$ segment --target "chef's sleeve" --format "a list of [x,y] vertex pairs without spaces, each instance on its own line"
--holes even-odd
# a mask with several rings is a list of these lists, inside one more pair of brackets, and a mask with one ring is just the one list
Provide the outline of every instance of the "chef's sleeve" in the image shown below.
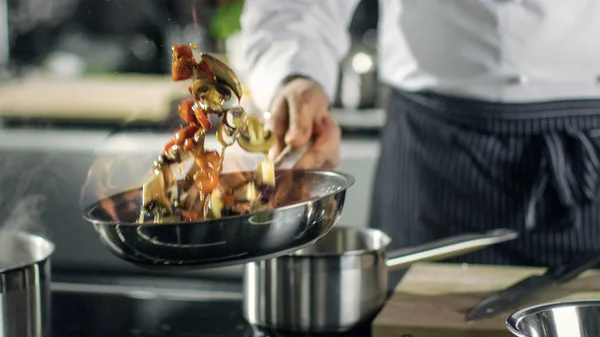
[[274,95],[284,79],[292,74],[309,77],[321,85],[331,101],[333,101],[337,83],[339,64],[348,51],[350,45],[349,26],[354,12],[360,0],[245,0],[241,18],[243,54],[245,61],[244,74],[254,102],[258,108],[264,111],[268,110]]

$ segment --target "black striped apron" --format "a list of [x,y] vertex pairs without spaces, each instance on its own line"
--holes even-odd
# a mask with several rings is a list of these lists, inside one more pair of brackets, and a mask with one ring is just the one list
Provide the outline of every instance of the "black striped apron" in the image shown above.
[[[371,226],[382,230],[392,237],[391,249],[411,246],[466,232],[482,232],[497,228],[512,228],[520,233],[519,239],[452,259],[447,262],[543,266],[555,265],[574,254],[600,248],[600,203],[597,199],[600,177],[600,100],[578,100],[543,103],[509,104],[492,103],[433,94],[392,91],[388,108],[387,122],[382,132],[380,161],[376,175],[371,206]],[[392,274],[390,286],[394,286],[402,273]]]

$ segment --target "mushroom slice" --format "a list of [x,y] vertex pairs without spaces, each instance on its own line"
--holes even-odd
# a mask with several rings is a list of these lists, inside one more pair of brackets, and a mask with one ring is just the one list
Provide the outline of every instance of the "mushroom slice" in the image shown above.
[[241,106],[230,108],[226,113],[224,121],[230,128],[236,129],[242,127],[246,121],[247,115],[245,111]]
[[240,133],[237,139],[239,145],[246,151],[251,152],[267,153],[272,148],[276,141],[274,133],[269,130],[265,130],[257,117],[252,116],[247,118],[244,127],[240,128]]
[[160,170],[154,170],[154,174],[143,186],[143,203],[144,207],[154,202],[157,207],[161,207],[166,209],[169,213],[173,213],[167,196],[167,192],[165,189],[165,181],[163,171],[159,169]]
[[[170,165],[165,165],[154,171],[156,172],[159,170],[162,175],[163,185],[163,189],[165,196],[169,201],[166,205],[173,205],[178,208],[179,198],[179,191],[176,179],[171,167]],[[170,196],[170,198],[167,197]]]
[[197,211],[202,210],[203,206],[202,200],[203,201],[199,191],[195,185],[191,184],[190,186],[182,196],[182,202],[183,204],[182,209],[190,211]]
[[217,141],[225,148],[230,146],[234,144],[236,140],[234,136],[234,130],[233,130],[228,127],[223,123],[221,124],[220,124],[217,130],[216,135]]
[[242,88],[241,84],[239,80],[235,74],[232,69],[223,62],[213,56],[206,53],[200,53],[200,62],[205,62],[208,67],[217,79],[227,85],[240,100],[242,96]]
[[226,99],[226,97],[218,90],[215,82],[210,79],[204,78],[195,80],[192,84],[191,89],[192,93],[197,100],[201,107],[204,111],[209,112],[219,113],[223,112],[223,105]]

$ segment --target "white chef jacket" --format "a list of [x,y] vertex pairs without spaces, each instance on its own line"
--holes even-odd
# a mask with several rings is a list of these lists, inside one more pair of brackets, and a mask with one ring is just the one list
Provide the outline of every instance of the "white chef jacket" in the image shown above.
[[[426,89],[447,94],[499,102],[527,102],[579,98],[600,98],[600,0],[380,0],[378,35],[378,68],[380,80],[390,86],[409,91]],[[246,64],[244,71],[254,101],[259,108],[266,110],[283,78],[292,73],[309,76],[321,84],[330,98],[334,98],[338,77],[339,63],[349,50],[350,42],[348,27],[359,0],[246,0],[241,20],[243,49]]]

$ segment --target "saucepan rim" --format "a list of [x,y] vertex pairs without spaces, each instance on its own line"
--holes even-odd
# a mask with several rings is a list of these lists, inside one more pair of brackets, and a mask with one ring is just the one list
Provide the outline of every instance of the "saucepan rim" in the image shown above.
[[557,301],[555,301],[529,306],[518,310],[509,315],[506,320],[505,325],[510,332],[519,337],[533,337],[518,329],[517,324],[526,317],[534,315],[553,309],[569,307],[581,307],[600,306],[600,300],[594,299],[588,300]]
[[[369,254],[373,252],[384,251],[388,247],[392,240],[389,235],[379,229],[371,228],[358,228],[346,225],[334,225],[325,235],[311,244],[282,257],[289,256],[296,258],[320,258],[331,257],[354,256]],[[363,236],[371,237],[375,235],[381,235],[381,243],[379,247],[367,249],[367,248],[360,249],[346,250],[339,252],[317,252],[303,253],[302,251],[310,248],[311,246],[318,245],[320,240],[323,240],[327,235],[332,234],[332,231],[341,230],[347,232],[351,232],[353,231]]]
[[27,267],[39,263],[48,259],[51,257],[55,250],[55,246],[53,242],[42,236],[30,233],[20,231],[16,233],[16,237],[22,239],[29,244],[44,247],[44,250],[40,258],[32,258],[28,261],[25,261],[21,263],[17,263],[8,267],[0,268],[0,274],[9,272]]

